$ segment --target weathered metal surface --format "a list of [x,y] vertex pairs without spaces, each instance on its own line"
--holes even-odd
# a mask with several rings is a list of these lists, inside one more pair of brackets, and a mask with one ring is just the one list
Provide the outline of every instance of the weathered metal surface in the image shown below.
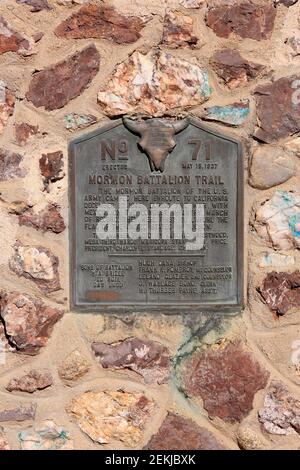
[[[240,143],[228,136],[222,136],[192,117],[187,121],[146,120],[141,123],[120,120],[73,140],[70,144],[70,270],[72,307],[84,311],[158,311],[163,312],[214,311],[231,312],[241,308],[243,295],[243,161]],[[199,248],[200,239],[191,237],[201,225],[196,217],[198,208],[204,205],[204,246]],[[155,208],[164,203],[167,213],[154,221]],[[188,216],[192,217],[192,235],[188,230]],[[179,219],[172,211],[171,205],[181,214]],[[107,239],[102,235],[106,221]],[[164,150],[159,153],[159,141]],[[165,223],[163,232],[161,227]]]

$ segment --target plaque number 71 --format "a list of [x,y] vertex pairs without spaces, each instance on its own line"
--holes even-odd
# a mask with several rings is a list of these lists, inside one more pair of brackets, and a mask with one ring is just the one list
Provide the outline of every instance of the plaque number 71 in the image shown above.
[[192,160],[197,160],[198,158],[198,156],[202,147],[203,144],[204,146],[205,161],[206,160],[210,160],[211,158],[211,148],[210,141],[204,141],[197,139],[192,139],[187,141],[189,145],[193,145],[194,147],[192,155]]

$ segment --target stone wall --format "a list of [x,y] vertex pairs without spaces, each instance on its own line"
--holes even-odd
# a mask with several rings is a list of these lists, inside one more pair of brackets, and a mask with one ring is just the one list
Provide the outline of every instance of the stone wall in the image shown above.
[[[0,262],[1,290],[0,336],[0,449],[56,448],[61,449],[264,449],[299,448],[300,420],[300,253],[300,123],[300,3],[296,0],[113,0],[88,2],[83,0],[0,0],[0,209],[1,213]],[[84,128],[94,129],[118,116],[139,114],[157,116],[183,116],[189,114],[210,121],[213,128],[230,134],[243,142],[245,151],[245,222],[246,306],[243,312],[232,317],[216,314],[151,315],[139,313],[121,316],[71,313],[69,304],[68,239],[68,141]]]

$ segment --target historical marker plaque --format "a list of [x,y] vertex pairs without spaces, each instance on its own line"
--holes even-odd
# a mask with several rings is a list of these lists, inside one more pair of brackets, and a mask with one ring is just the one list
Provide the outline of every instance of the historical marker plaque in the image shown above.
[[216,133],[197,120],[188,118],[180,121],[153,119],[141,121],[121,120],[75,139],[70,143],[70,233],[72,301],[73,307],[81,310],[118,311],[139,310],[173,312],[217,310],[230,312],[241,307],[243,276],[242,264],[243,254],[243,164],[240,144],[230,137]]

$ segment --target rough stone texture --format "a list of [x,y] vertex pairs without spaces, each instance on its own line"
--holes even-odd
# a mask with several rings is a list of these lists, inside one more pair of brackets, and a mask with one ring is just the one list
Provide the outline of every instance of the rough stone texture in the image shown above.
[[262,204],[257,210],[256,213],[255,227],[259,235],[272,245],[275,249],[284,250],[289,250],[300,247],[300,195],[294,193],[281,190],[277,190],[273,196]]
[[276,3],[282,4],[286,6],[287,7],[289,7],[297,3],[299,1],[297,0],[276,0]]
[[23,159],[21,155],[0,147],[0,181],[5,181],[11,179],[24,177],[26,175],[26,171],[24,168],[20,168],[20,165]]
[[190,16],[184,15],[178,11],[167,10],[164,20],[164,25],[162,43],[172,47],[192,46],[197,44],[198,40],[193,31],[193,20]]
[[32,393],[38,390],[42,390],[52,385],[53,379],[51,373],[47,370],[41,371],[33,369],[27,374],[23,376],[12,378],[6,388],[9,392],[16,391],[20,391],[25,392]]
[[44,185],[46,189],[50,182],[56,182],[64,177],[63,168],[63,151],[57,151],[43,154],[39,161],[40,170],[43,177]]
[[87,127],[97,122],[97,118],[93,115],[89,114],[83,114],[71,113],[64,116],[64,122],[65,128],[71,131],[74,131],[78,129],[82,129]]
[[207,120],[217,121],[232,126],[239,126],[245,123],[250,113],[249,100],[243,100],[243,101],[230,104],[231,105],[219,106],[215,106],[206,108],[206,112],[204,118]]
[[19,276],[22,276],[35,282],[43,292],[48,293],[61,289],[58,268],[58,258],[49,250],[41,246],[22,245],[19,241],[14,246],[15,254],[9,259],[9,268]]
[[265,387],[268,379],[269,373],[261,367],[252,354],[245,350],[240,342],[236,341],[237,342],[221,344],[217,347],[202,351],[197,351],[194,353],[183,362],[181,371],[182,383],[184,390],[189,397],[201,397],[204,407],[210,417],[218,417],[227,422],[232,423],[241,421],[252,409],[254,397],[257,391]]
[[278,253],[265,253],[261,258],[259,261],[259,267],[263,268],[276,267],[286,267],[293,266],[295,263],[295,257],[290,255],[285,255]]
[[13,93],[8,87],[6,83],[1,80],[0,81],[0,135],[2,134],[5,128],[8,121],[9,117],[13,115],[15,102],[15,97]]
[[107,344],[98,342],[92,343],[92,349],[100,363],[104,368],[121,369],[131,369],[143,376],[146,383],[153,383],[151,382],[163,383],[168,381],[170,374],[170,354],[167,348],[156,342],[137,338],[130,338],[115,344]]
[[191,9],[195,9],[200,7],[206,0],[180,0],[179,2],[184,8]]
[[58,372],[61,379],[67,381],[75,381],[79,379],[85,375],[89,370],[91,365],[87,358],[79,351],[75,350],[67,356],[63,362],[59,365]]
[[19,217],[19,224],[35,228],[44,232],[47,231],[51,231],[55,233],[60,233],[65,230],[66,227],[63,219],[56,205],[52,204],[48,204],[45,208],[37,213],[32,209],[30,209],[22,213]]
[[99,69],[100,57],[96,47],[92,44],[70,56],[64,60],[35,73],[30,83],[28,92],[26,94],[26,98],[30,101],[37,107],[43,106],[49,111],[63,107],[67,103],[81,94],[87,87],[95,76]]
[[161,52],[157,55],[150,53],[144,55],[139,52],[133,52],[128,61],[124,62],[117,67],[112,77],[103,90],[98,93],[98,101],[107,115],[114,116],[136,112],[148,113],[154,116],[162,115],[174,108],[183,108],[201,104],[210,96],[211,90],[209,85],[207,72],[194,63],[174,57],[168,53]]
[[300,401],[295,396],[291,395],[286,386],[282,382],[273,381],[270,386],[266,394],[263,407],[259,411],[259,421],[262,423],[263,427],[268,433],[281,435],[300,434]]
[[49,4],[47,0],[15,0],[18,2],[17,3],[29,5],[31,7],[30,10],[32,12],[38,12],[44,10],[51,10],[52,8]]
[[241,449],[246,450],[267,450],[270,445],[264,437],[253,427],[247,424],[243,424],[239,426],[237,433],[237,437],[238,443]]
[[21,146],[24,146],[28,141],[31,137],[37,134],[39,130],[38,126],[34,126],[24,122],[22,123],[17,123],[14,125],[15,139],[16,143]]
[[291,308],[295,308],[300,306],[300,271],[296,271],[292,273],[278,272],[271,272],[267,274],[259,291],[265,301],[271,310],[278,315],[283,315],[288,312]]
[[224,38],[228,38],[233,34],[242,38],[250,38],[258,41],[268,39],[270,38],[273,31],[276,14],[276,9],[273,3],[262,1],[259,2],[245,1],[243,2],[237,2],[232,5],[222,5],[210,8],[206,16],[206,24],[214,31],[217,36]]
[[11,28],[6,21],[1,15],[0,18],[0,55],[9,52],[16,52],[24,56],[29,56],[37,52],[34,46],[34,40],[23,35]]
[[6,438],[4,431],[4,430],[0,425],[0,451],[5,450],[11,450]]
[[263,65],[248,61],[247,59],[243,58],[239,52],[235,50],[227,48],[216,52],[209,61],[213,69],[222,80],[231,90],[240,87],[247,86],[250,81],[260,76],[265,69]]
[[285,182],[295,175],[295,163],[291,153],[287,152],[277,146],[260,146],[254,150],[251,161],[249,182],[254,188],[261,189],[267,189]]
[[125,16],[120,13],[112,6],[106,5],[86,4],[64,21],[56,28],[55,33],[58,37],[73,39],[101,38],[108,39],[118,44],[135,43],[140,37],[140,32],[143,28],[145,23],[141,18],[132,16]]
[[119,441],[123,443],[130,448],[136,445],[140,442],[143,435],[143,430],[154,408],[154,403],[141,393],[132,393],[121,391],[101,391],[97,392],[86,392],[71,401],[67,408],[67,412],[73,417],[80,428],[84,432],[93,440],[101,444],[110,443],[112,439]]
[[30,420],[34,420],[36,412],[37,406],[36,404],[25,404],[23,405],[19,405],[18,407],[14,408],[1,409],[0,412],[0,422],[15,422],[13,421],[20,422]]
[[277,142],[279,139],[283,139],[300,131],[300,96],[299,91],[300,77],[294,76],[290,77],[285,77],[277,80],[273,83],[257,87],[255,91],[256,106],[258,126],[254,134],[257,139],[267,143]]
[[193,421],[173,413],[169,412],[158,431],[149,441],[145,448],[151,450],[220,450],[224,449],[211,432],[204,428],[199,426]]
[[35,355],[39,352],[41,347],[45,346],[56,322],[62,317],[63,313],[61,310],[47,306],[42,300],[27,294],[23,294],[18,292],[1,293],[0,302],[0,310],[1,308],[0,318],[4,323],[6,334],[9,340],[10,344],[14,346],[18,351],[31,355]]
[[22,451],[23,450],[72,450],[74,447],[73,441],[70,438],[69,432],[63,427],[58,425],[52,420],[46,420],[38,425],[36,425],[34,429],[29,431],[28,430],[22,431],[18,435]]

